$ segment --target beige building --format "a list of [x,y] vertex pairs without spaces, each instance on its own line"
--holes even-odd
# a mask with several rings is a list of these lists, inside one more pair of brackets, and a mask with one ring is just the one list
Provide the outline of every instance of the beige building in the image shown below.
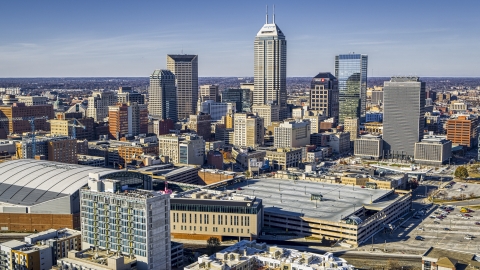
[[87,117],[95,118],[94,119],[95,122],[99,122],[104,121],[105,118],[108,117],[108,107],[117,104],[117,98],[115,94],[116,93],[104,91],[102,92],[93,92],[91,97],[88,98]]
[[274,146],[277,148],[296,148],[304,146],[310,143],[310,121],[295,120],[291,119],[283,122],[277,127],[274,128]]
[[263,207],[262,200],[253,196],[238,195],[230,191],[216,191],[210,190],[196,189],[190,191],[178,194],[173,194],[170,199],[170,226],[172,238],[203,240],[208,239],[213,236],[217,237],[222,241],[230,237],[234,239],[244,238],[247,239],[256,238],[260,233],[262,226]]
[[280,111],[280,107],[273,105],[253,105],[252,108],[252,112],[255,113],[264,120],[264,126],[267,127],[273,122],[280,121],[279,113]]
[[296,148],[292,149],[290,148],[280,148],[273,150],[266,150],[266,159],[270,161],[270,165],[273,169],[280,170],[285,170],[292,167],[298,167],[300,162],[302,161],[302,148]]
[[358,157],[374,159],[378,159],[382,157],[383,153],[383,139],[379,136],[378,136],[368,134],[355,139],[354,146],[354,155]]
[[185,134],[183,135],[169,134],[167,135],[159,136],[159,155],[169,158],[170,162],[183,164],[200,165],[204,165],[205,151],[205,142],[202,137],[198,136],[195,134]]
[[19,103],[25,103],[26,106],[42,105],[46,105],[48,100],[48,98],[47,97],[39,96],[16,96],[18,100]]
[[199,101],[201,102],[208,101],[206,100],[211,100],[216,102],[220,102],[219,89],[218,85],[202,85],[200,86]]
[[257,115],[248,113],[236,113],[234,116],[234,139],[233,144],[240,147],[252,147],[254,148],[258,146],[263,145],[264,141],[264,119],[263,119]]
[[360,123],[359,118],[355,118],[347,117],[344,120],[344,131],[349,132],[350,132],[350,141],[355,141],[355,140],[358,136]]
[[415,147],[414,158],[417,163],[429,164],[439,166],[448,162],[452,155],[452,142],[448,140],[444,136],[426,135],[422,141],[415,143]]
[[312,134],[321,132],[320,131],[320,123],[327,118],[319,112],[317,111],[307,111],[303,117],[304,120],[306,120],[310,121],[310,126],[311,130],[310,133]]

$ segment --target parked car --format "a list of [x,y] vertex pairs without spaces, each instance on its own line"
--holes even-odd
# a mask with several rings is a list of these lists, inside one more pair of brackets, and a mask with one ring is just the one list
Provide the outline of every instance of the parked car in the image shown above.
[[468,214],[464,214],[465,217],[474,217],[472,215]]
[[446,228],[443,229],[446,231],[450,231],[452,229]]
[[415,240],[423,241],[424,239],[425,238],[421,236],[417,236],[416,235]]
[[480,225],[480,222],[475,222],[475,225]]

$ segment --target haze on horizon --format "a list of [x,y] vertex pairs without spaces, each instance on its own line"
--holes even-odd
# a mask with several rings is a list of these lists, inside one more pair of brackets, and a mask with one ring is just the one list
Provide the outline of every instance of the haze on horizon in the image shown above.
[[[83,1],[79,2],[61,1],[4,1],[0,3],[2,14],[0,46],[0,77],[146,77],[155,69],[166,68],[166,54],[199,54],[199,77],[253,76],[253,43],[255,35],[265,22],[265,4],[257,1],[209,1],[200,5],[195,1]],[[368,77],[387,77],[397,75],[416,75],[424,77],[480,77],[480,55],[480,18],[477,13],[480,2],[471,0],[455,3],[444,1],[429,2],[408,0],[382,2],[360,1],[274,1],[269,4],[270,19],[274,3],[276,11],[276,23],[285,34],[288,46],[287,59],[287,77],[311,77],[321,71],[334,72],[334,55],[352,52],[369,55]]]

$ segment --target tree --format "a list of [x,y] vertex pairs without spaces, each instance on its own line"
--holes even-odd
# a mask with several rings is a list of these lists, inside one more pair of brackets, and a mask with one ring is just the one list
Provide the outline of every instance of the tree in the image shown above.
[[460,179],[464,179],[470,176],[469,175],[469,174],[467,169],[463,166],[459,166],[455,171],[454,176],[460,178]]
[[220,242],[219,238],[211,236],[207,241],[207,248],[209,252],[209,253],[213,254],[218,246],[220,246]]

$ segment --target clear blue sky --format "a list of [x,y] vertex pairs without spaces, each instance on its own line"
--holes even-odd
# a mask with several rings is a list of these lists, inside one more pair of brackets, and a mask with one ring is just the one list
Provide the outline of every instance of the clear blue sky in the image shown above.
[[334,55],[344,53],[355,52],[369,55],[369,76],[415,75],[424,76],[480,76],[480,0],[452,1],[360,1],[356,0],[346,1],[271,1],[267,3],[260,1],[189,1],[164,0],[148,1],[65,1],[34,0],[28,1],[0,1],[0,77],[129,76],[147,76],[155,69],[166,68],[166,54],[183,53],[199,54],[199,76],[253,76],[253,39],[265,20],[265,4],[276,7],[276,22],[285,34],[288,42],[287,71],[288,76],[313,76],[321,71],[334,71]]

